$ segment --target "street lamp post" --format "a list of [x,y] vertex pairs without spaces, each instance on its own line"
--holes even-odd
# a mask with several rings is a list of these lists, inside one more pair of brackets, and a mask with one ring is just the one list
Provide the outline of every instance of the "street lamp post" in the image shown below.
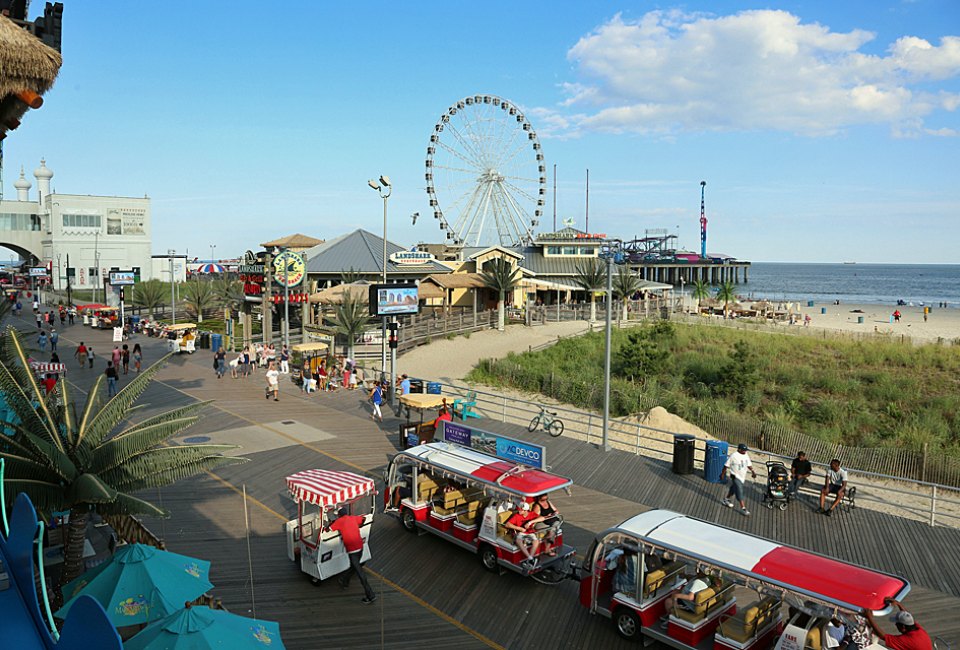
[[211,263],[215,263],[216,262],[214,254],[214,251],[216,247],[215,243],[210,245],[211,253],[211,257],[210,255]]
[[[283,256],[284,264],[284,347],[289,351],[290,342],[289,341],[289,260],[287,256]],[[286,252],[287,248],[283,250]]]
[[[382,260],[382,283],[387,284],[387,201],[392,191],[392,186],[388,177],[381,175],[378,180],[370,179],[367,184],[377,192],[383,200],[383,237]],[[384,379],[387,355],[387,317],[382,315],[381,358],[381,381]],[[395,381],[393,367],[391,373],[391,380],[388,388],[391,399],[391,405],[394,405],[394,394],[393,385]]]
[[602,447],[605,452],[610,450],[608,435],[609,428],[610,386],[611,364],[612,313],[612,269],[614,261],[612,253],[607,255],[606,312],[605,345],[604,378],[605,376],[604,390],[602,440]]
[[172,324],[176,324],[175,304],[174,265],[174,260],[175,250],[171,249],[168,249],[168,255],[171,290],[171,318]]
[[98,245],[99,232],[95,232],[95,270],[97,278],[97,283],[95,283],[94,286],[93,302],[96,303],[97,301],[97,285],[100,279],[100,269]]

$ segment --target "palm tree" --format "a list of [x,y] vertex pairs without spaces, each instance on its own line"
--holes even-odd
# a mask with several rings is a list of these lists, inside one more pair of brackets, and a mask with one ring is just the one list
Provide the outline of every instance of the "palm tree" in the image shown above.
[[239,279],[228,277],[221,277],[213,282],[213,288],[217,301],[225,308],[229,309],[232,313],[240,310],[245,301],[245,295],[243,291],[243,284]]
[[206,402],[198,402],[131,423],[129,415],[139,409],[134,404],[166,361],[166,356],[134,378],[114,397],[104,400],[103,375],[99,376],[78,413],[74,407],[70,385],[62,379],[48,396],[30,369],[27,353],[16,330],[10,328],[0,340],[0,390],[19,423],[8,425],[15,433],[5,438],[0,454],[6,461],[8,494],[27,493],[38,509],[45,513],[68,510],[70,515],[66,536],[63,568],[56,591],[58,599],[62,586],[84,572],[83,550],[89,513],[125,516],[140,514],[166,516],[164,509],[133,495],[147,489],[158,488],[211,469],[247,460],[222,454],[237,447],[226,445],[165,445],[166,441],[194,423]]
[[631,272],[629,268],[621,266],[618,269],[617,275],[613,277],[613,287],[614,291],[620,298],[622,302],[622,319],[627,321],[627,310],[629,298],[637,291],[640,285],[640,281],[638,276]]
[[169,297],[169,287],[164,283],[157,279],[152,279],[145,282],[141,282],[134,285],[132,304],[139,307],[147,309],[151,319],[153,319],[155,310],[163,304],[165,298]]
[[702,300],[710,297],[710,288],[708,284],[702,280],[696,280],[692,285],[692,297],[697,300],[697,312],[700,313],[700,304]]
[[203,310],[213,307],[217,302],[217,296],[213,282],[199,281],[185,283],[183,292],[188,310],[192,311],[196,316],[198,323],[202,321],[202,314]]
[[482,272],[484,286],[498,293],[498,330],[503,331],[505,327],[505,318],[504,307],[507,294],[512,292],[520,281],[520,269],[512,266],[508,261],[499,258],[491,261],[492,266]]
[[728,318],[728,306],[730,302],[734,302],[736,299],[736,294],[734,285],[730,282],[725,282],[716,289],[716,298],[724,303],[724,318]]
[[586,263],[577,267],[574,281],[586,291],[590,296],[591,311],[590,316],[590,322],[596,321],[596,313],[595,296],[596,292],[605,288],[606,284],[606,270],[605,265],[595,258]]
[[5,296],[0,296],[0,323],[11,312],[12,308],[12,304],[10,300]]
[[349,284],[357,282],[362,279],[362,274],[360,270],[355,270],[352,266],[347,270],[341,270],[340,275],[341,283],[345,284]]
[[368,308],[364,301],[353,294],[345,292],[342,301],[336,308],[332,320],[337,332],[344,335],[347,339],[347,356],[353,359],[354,347],[357,336],[361,334],[369,321]]

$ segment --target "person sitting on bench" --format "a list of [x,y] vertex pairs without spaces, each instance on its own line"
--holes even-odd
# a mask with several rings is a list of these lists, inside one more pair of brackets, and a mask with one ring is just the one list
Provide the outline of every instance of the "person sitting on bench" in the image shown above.
[[796,495],[799,488],[809,477],[812,473],[812,467],[810,461],[807,459],[804,451],[800,451],[795,459],[791,462],[791,480],[789,488],[789,494]]
[[[848,479],[848,475],[846,470],[842,469],[840,460],[833,459],[826,473],[825,482],[820,494],[819,508],[818,512],[830,516],[845,495]],[[828,494],[836,495],[834,501],[828,509],[824,509],[826,499]]]
[[666,624],[675,607],[679,607],[691,611],[696,611],[696,594],[712,586],[716,589],[719,582],[715,577],[711,577],[702,571],[698,571],[697,575],[686,582],[686,584],[681,588],[672,592],[664,601],[665,609],[665,615],[663,621]]
[[542,517],[538,517],[532,512],[530,503],[524,501],[511,517],[504,522],[504,527],[513,532],[516,545],[526,559],[520,564],[526,568],[534,568],[538,562],[536,557],[540,544],[538,536],[532,529],[533,525],[544,519]]

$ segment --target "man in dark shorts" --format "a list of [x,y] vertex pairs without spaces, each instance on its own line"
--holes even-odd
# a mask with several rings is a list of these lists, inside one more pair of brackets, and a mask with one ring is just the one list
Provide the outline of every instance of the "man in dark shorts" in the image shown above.
[[810,461],[807,459],[804,451],[800,451],[792,462],[791,467],[791,480],[789,490],[789,494],[796,495],[799,486],[812,474],[812,467]]
[[[833,459],[826,473],[825,483],[821,491],[818,512],[830,516],[833,511],[842,500],[846,490],[848,478],[846,470],[842,469],[841,464],[839,459]],[[828,509],[824,509],[826,499],[828,494],[836,495],[834,501]]]
[[330,530],[338,531],[341,536],[341,540],[349,558],[351,568],[341,574],[338,578],[339,585],[345,589],[350,585],[351,570],[358,576],[365,592],[365,596],[361,602],[369,604],[375,601],[377,597],[368,582],[361,561],[363,550],[363,540],[359,530],[365,519],[359,515],[350,515],[347,507],[341,507],[336,518],[329,526]]

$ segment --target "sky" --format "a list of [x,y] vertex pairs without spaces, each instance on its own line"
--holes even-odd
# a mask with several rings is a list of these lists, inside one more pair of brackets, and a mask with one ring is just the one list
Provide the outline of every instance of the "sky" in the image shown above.
[[[538,232],[553,230],[553,165],[557,165],[557,219],[584,230],[589,169],[589,230],[625,239],[643,236],[647,229],[667,229],[688,250],[699,250],[700,184],[704,180],[709,251],[754,261],[897,263],[960,263],[960,7],[956,0],[857,0],[755,4],[721,1],[677,3],[487,1],[374,3],[280,2],[129,3],[116,0],[64,0],[63,68],[42,109],[30,112],[4,143],[4,195],[11,199],[21,164],[30,173],[44,156],[58,193],[151,197],[154,251],[229,257],[295,231],[326,240],[360,227],[381,234],[384,204],[366,180],[387,174],[394,190],[388,202],[388,239],[404,245],[444,239],[425,192],[425,161],[431,133],[448,108],[467,96],[490,93],[520,108],[540,139],[549,183]],[[455,220],[455,189],[435,188],[447,219]],[[515,162],[538,174],[533,151],[524,150]],[[33,2],[31,18],[42,12],[42,2]]]

